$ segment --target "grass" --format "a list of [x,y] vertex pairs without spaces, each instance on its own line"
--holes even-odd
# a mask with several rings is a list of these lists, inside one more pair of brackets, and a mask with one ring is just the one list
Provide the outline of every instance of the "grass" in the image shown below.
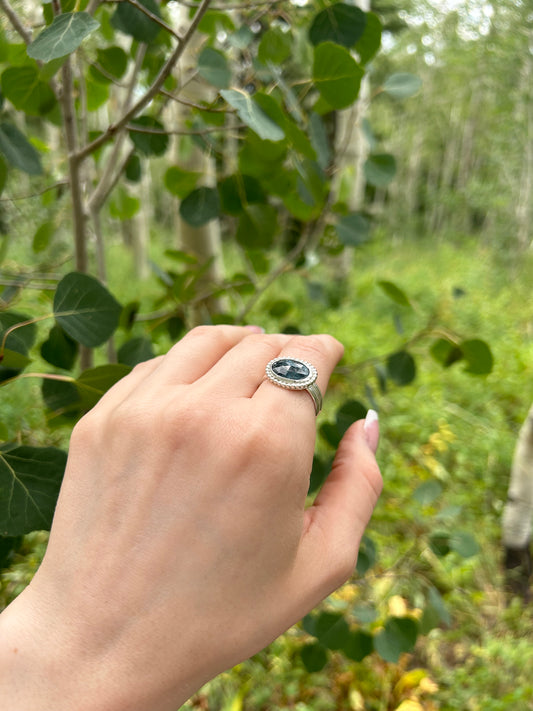
[[[330,606],[372,605],[378,613],[374,628],[393,610],[407,610],[415,617],[422,614],[429,585],[440,591],[451,615],[451,625],[438,627],[419,639],[413,654],[402,656],[398,664],[386,664],[374,654],[357,664],[334,652],[323,672],[308,673],[298,652],[309,639],[298,626],[265,651],[209,684],[185,707],[223,711],[323,711],[347,709],[374,711],[497,711],[533,709],[533,685],[531,679],[533,611],[514,600],[509,606],[502,593],[499,530],[517,432],[533,398],[533,315],[529,306],[533,269],[533,255],[515,256],[466,240],[462,247],[444,241],[391,243],[384,238],[355,252],[349,277],[339,280],[340,264],[334,262],[309,267],[304,277],[286,273],[264,293],[247,320],[273,331],[297,324],[304,332],[330,332],[345,344],[345,357],[332,381],[321,422],[333,421],[338,405],[350,397],[379,408],[382,432],[379,456],[386,486],[368,531],[379,552],[371,571],[326,603]],[[435,337],[444,329],[463,338],[481,338],[490,344],[494,357],[493,373],[482,377],[466,374],[460,362],[445,370],[428,354]],[[15,383],[2,390],[2,420],[8,422],[10,432],[31,443],[43,443],[50,435],[30,405],[39,395],[35,383]],[[140,287],[132,275],[132,263],[120,244],[110,246],[110,287],[124,302],[141,296],[143,313],[154,308],[159,288],[153,278]],[[407,387],[381,386],[375,367],[406,343],[417,362],[417,378]],[[41,537],[28,539],[10,572],[3,576],[4,594],[14,594],[27,582],[45,546]],[[461,531],[475,538],[479,547],[476,555],[437,557],[429,545],[431,535],[436,531]],[[410,299],[411,307],[395,304],[378,284],[385,279],[398,285]],[[290,310],[282,317],[274,317],[271,307],[282,299],[291,300]],[[435,497],[420,501],[420,485],[437,484]],[[33,298],[27,307],[36,313],[47,305]],[[165,258],[159,250],[152,257],[164,266]],[[163,337],[157,346],[163,351],[171,342]],[[319,437],[318,450],[328,452],[327,444]]]

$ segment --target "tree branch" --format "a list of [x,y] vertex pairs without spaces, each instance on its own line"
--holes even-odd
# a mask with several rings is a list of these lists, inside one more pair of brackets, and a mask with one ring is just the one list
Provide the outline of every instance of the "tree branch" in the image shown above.
[[196,30],[199,23],[209,7],[211,0],[202,0],[195,15],[181,41],[164,65],[151,86],[145,93],[115,124],[111,124],[103,134],[76,153],[79,161],[83,160],[101,146],[112,139],[115,135],[127,125],[131,119],[139,113],[158,93],[175,65],[181,57],[188,43]]
[[30,32],[25,29],[17,14],[9,4],[8,0],[0,0],[0,6],[3,10],[8,19],[15,30],[21,37],[26,44],[30,44],[32,40]]
[[148,17],[154,22],[164,29],[173,36],[180,42],[182,41],[181,35],[159,17],[150,11],[145,7],[137,0],[124,0]]
[[68,185],[70,181],[66,180],[62,180],[57,182],[52,185],[30,194],[7,197],[0,198],[0,202],[11,202],[29,199],[34,197],[38,197],[49,191],[53,190],[59,187]]

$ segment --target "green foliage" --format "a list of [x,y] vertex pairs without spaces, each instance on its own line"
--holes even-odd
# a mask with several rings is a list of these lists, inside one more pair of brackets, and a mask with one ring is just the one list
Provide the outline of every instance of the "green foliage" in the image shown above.
[[[275,5],[265,9],[259,24],[255,10],[243,8],[231,16],[215,9],[197,17],[201,3],[176,20],[170,4],[142,0],[146,13],[128,3],[100,4],[93,18],[82,4],[64,3],[62,15],[43,4],[45,28],[27,50],[12,33],[0,34],[0,190],[11,197],[35,191],[3,247],[18,256],[10,265],[12,280],[2,289],[0,378],[7,393],[0,432],[7,444],[0,454],[0,558],[10,567],[3,590],[8,599],[26,582],[37,561],[31,558],[28,540],[40,551],[44,541],[20,536],[36,529],[48,529],[65,462],[64,448],[73,423],[136,364],[165,351],[192,323],[263,323],[269,331],[332,331],[346,343],[348,355],[336,375],[320,426],[309,491],[313,497],[329,472],[334,451],[352,421],[364,417],[369,405],[384,413],[388,492],[378,514],[379,528],[363,538],[353,586],[331,598],[282,641],[281,665],[296,690],[302,679],[339,678],[327,699],[313,697],[308,708],[355,708],[360,687],[374,701],[373,688],[401,682],[403,668],[422,636],[438,634],[452,622],[450,595],[483,553],[483,540],[473,536],[464,497],[454,486],[470,484],[471,464],[449,450],[446,427],[435,422],[454,411],[442,391],[466,389],[474,393],[453,405],[476,423],[486,417],[487,395],[483,392],[495,369],[503,382],[502,357],[491,355],[497,334],[478,315],[487,304],[469,296],[450,305],[440,288],[441,275],[408,277],[393,259],[392,239],[382,252],[371,252],[377,226],[383,223],[377,198],[391,201],[407,160],[399,159],[381,145],[388,132],[359,124],[371,149],[365,164],[349,166],[345,191],[336,184],[345,145],[339,142],[337,116],[355,108],[378,49],[387,17],[335,1],[327,6],[317,0],[298,7],[288,4],[280,21]],[[408,110],[402,101],[418,93],[421,81],[414,74],[375,63],[372,77],[379,106],[396,113]],[[122,229],[125,241],[136,241],[136,218],[150,207],[154,240],[150,247],[150,277],[143,282],[130,269],[131,255],[116,236]],[[188,55],[169,28],[198,19],[201,49]],[[192,247],[163,236],[177,214],[198,238]],[[220,228],[223,246],[219,255],[194,251],[204,230]],[[285,689],[277,701],[250,696],[249,708],[299,708]],[[275,655],[251,661],[246,669],[258,670],[265,689],[272,682]],[[485,445],[478,442],[477,469],[484,472],[496,449],[493,427]],[[362,178],[367,198],[354,208],[346,198],[355,177]],[[77,141],[46,145],[71,120],[77,130]],[[517,403],[509,392],[498,391],[510,419]],[[74,116],[67,115],[60,91],[68,89]],[[108,257],[109,277],[93,266]],[[80,182],[64,173],[69,157]],[[400,559],[398,579],[384,573]],[[351,681],[344,683],[339,668],[348,668]],[[247,692],[236,688],[234,696],[242,704]],[[391,601],[400,597],[406,609],[397,610]],[[178,121],[168,106],[180,103]],[[420,250],[404,262],[416,265]],[[74,249],[67,240],[81,233]],[[25,236],[17,224],[31,225]]]

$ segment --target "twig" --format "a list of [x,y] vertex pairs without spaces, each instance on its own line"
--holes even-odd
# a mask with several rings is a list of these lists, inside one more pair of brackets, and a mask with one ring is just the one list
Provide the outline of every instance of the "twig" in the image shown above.
[[211,0],[202,0],[193,19],[181,41],[164,65],[151,86],[145,93],[115,124],[111,124],[103,134],[80,150],[77,154],[78,160],[83,160],[101,146],[112,139],[115,135],[127,125],[133,117],[137,115],[158,93],[175,65],[181,57],[190,39],[196,30],[199,23],[209,7]]
[[0,6],[4,11],[6,16],[15,30],[21,37],[26,44],[30,44],[32,40],[31,34],[25,29],[16,13],[10,5],[8,0],[0,0]]
[[285,272],[301,254],[307,245],[311,235],[309,229],[305,229],[302,233],[296,245],[286,256],[281,262],[276,269],[271,272],[268,277],[258,290],[254,293],[235,319],[236,324],[242,323],[247,314],[249,313],[263,294],[279,276]]
[[211,133],[229,131],[245,128],[246,124],[239,124],[235,126],[229,126],[225,127],[219,126],[212,126],[197,130],[188,130],[174,129],[170,130],[153,128],[140,126],[133,124],[131,124],[126,127],[129,131],[146,134],[163,135],[206,135]]
[[218,108],[207,106],[205,106],[186,100],[180,98],[174,94],[165,90],[161,90],[161,94],[176,102],[185,106],[207,112],[214,113],[233,113],[234,110],[231,111],[226,108]]
[[61,180],[56,183],[41,190],[30,194],[10,197],[0,198],[0,202],[11,202],[29,199],[31,198],[38,197],[49,191],[53,190],[61,186],[70,184],[68,180]]
[[150,11],[145,7],[137,0],[125,0],[131,5],[144,14],[154,22],[164,29],[168,32],[178,40],[178,42],[183,42],[182,37],[170,26],[166,23],[159,17]]

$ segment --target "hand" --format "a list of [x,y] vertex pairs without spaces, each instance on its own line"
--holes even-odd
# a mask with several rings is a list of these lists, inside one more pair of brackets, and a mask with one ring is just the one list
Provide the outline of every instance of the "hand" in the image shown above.
[[[112,388],[76,426],[72,434],[68,463],[45,558],[32,583],[0,618],[0,695],[12,699],[11,711],[50,709],[88,711],[174,711],[208,679],[262,649],[347,579],[353,573],[360,541],[382,487],[374,455],[378,437],[377,422],[365,432],[361,421],[352,426],[342,440],[331,473],[312,507],[305,509],[315,438],[314,402],[306,391],[287,391],[264,379],[265,364],[281,354],[309,361],[318,368],[320,390],[324,394],[331,373],[342,354],[342,346],[330,336],[259,335],[244,327],[219,326],[195,328],[165,355],[141,364]],[[3,675],[11,671],[11,685]]]

